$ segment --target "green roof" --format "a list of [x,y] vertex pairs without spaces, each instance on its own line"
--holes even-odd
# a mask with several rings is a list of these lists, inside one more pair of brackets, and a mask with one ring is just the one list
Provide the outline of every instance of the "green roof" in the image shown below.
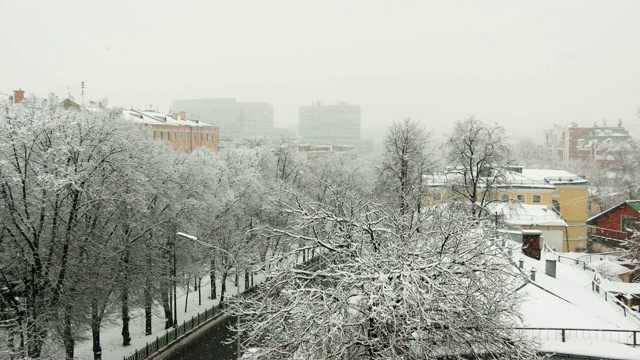
[[627,200],[627,204],[635,210],[640,213],[640,200],[632,200],[628,201]]

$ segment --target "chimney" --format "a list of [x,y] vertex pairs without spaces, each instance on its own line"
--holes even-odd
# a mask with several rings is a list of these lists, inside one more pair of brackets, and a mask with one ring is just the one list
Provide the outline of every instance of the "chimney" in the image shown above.
[[14,90],[14,95],[13,100],[14,98],[14,104],[16,104],[20,103],[24,99],[24,95],[25,91],[20,89],[21,90]]
[[171,114],[172,119],[177,120],[178,118],[178,114],[176,113],[172,113],[172,116]]
[[178,114],[180,114],[180,119],[182,120],[186,120],[186,112],[184,111],[182,111]]
[[522,250],[523,254],[534,259],[539,260],[541,259],[541,238],[542,232],[538,230],[522,230],[523,237],[523,241]]

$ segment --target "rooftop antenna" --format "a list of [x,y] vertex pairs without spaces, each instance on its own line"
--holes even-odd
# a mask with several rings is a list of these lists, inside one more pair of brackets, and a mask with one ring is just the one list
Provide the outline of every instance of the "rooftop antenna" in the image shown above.
[[84,107],[84,93],[85,83],[83,80],[81,83],[82,92],[81,90],[82,100],[82,104]]

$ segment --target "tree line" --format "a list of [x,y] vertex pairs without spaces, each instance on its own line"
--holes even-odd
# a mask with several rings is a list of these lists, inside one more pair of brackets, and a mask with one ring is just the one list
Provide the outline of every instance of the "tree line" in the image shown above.
[[[128,123],[117,109],[97,112],[64,110],[53,97],[45,99],[31,98],[16,106],[4,102],[0,109],[0,213],[1,313],[16,322],[6,350],[33,358],[44,356],[47,344],[62,344],[66,358],[73,359],[75,342],[91,334],[95,359],[101,359],[100,329],[106,319],[121,319],[123,346],[131,341],[129,322],[133,311],[143,310],[147,334],[151,333],[152,310],[156,303],[163,307],[166,327],[174,326],[174,281],[182,285],[209,277],[212,283],[210,297],[225,301],[226,278],[259,270],[268,274],[266,302],[235,305],[245,321],[241,327],[247,347],[261,343],[266,358],[298,355],[316,358],[370,358],[442,356],[449,354],[479,354],[525,358],[536,356],[529,343],[515,339],[504,327],[518,322],[514,288],[521,276],[512,269],[508,253],[495,240],[495,232],[469,202],[478,203],[488,190],[479,191],[487,166],[504,167],[509,156],[502,128],[471,118],[459,122],[444,142],[436,143],[422,124],[408,119],[395,122],[388,130],[382,155],[373,157],[330,156],[308,163],[298,156],[295,144],[284,140],[246,139],[232,143],[215,153],[203,147],[191,153],[176,152],[163,143],[151,140],[147,130]],[[459,179],[449,184],[459,200],[443,208],[426,205],[424,176],[444,164],[459,171]],[[278,260],[301,247],[321,248],[325,266],[313,273],[280,266]],[[177,232],[192,234],[218,250],[204,250],[200,244],[177,237]]]

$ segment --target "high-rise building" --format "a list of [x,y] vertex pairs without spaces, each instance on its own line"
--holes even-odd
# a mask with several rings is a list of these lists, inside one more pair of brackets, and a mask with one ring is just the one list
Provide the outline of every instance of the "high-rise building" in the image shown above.
[[194,118],[218,127],[220,139],[229,139],[251,137],[270,137],[273,132],[273,108],[271,104],[260,102],[246,103],[238,102],[232,98],[208,98],[204,99],[182,100],[174,100],[172,108],[175,112],[185,111],[190,114]]
[[350,105],[344,102],[334,105],[323,105],[320,103],[314,103],[310,106],[302,106],[299,110],[299,125],[298,134],[300,142],[316,145],[351,145],[360,147],[361,143],[361,111],[359,105]]

